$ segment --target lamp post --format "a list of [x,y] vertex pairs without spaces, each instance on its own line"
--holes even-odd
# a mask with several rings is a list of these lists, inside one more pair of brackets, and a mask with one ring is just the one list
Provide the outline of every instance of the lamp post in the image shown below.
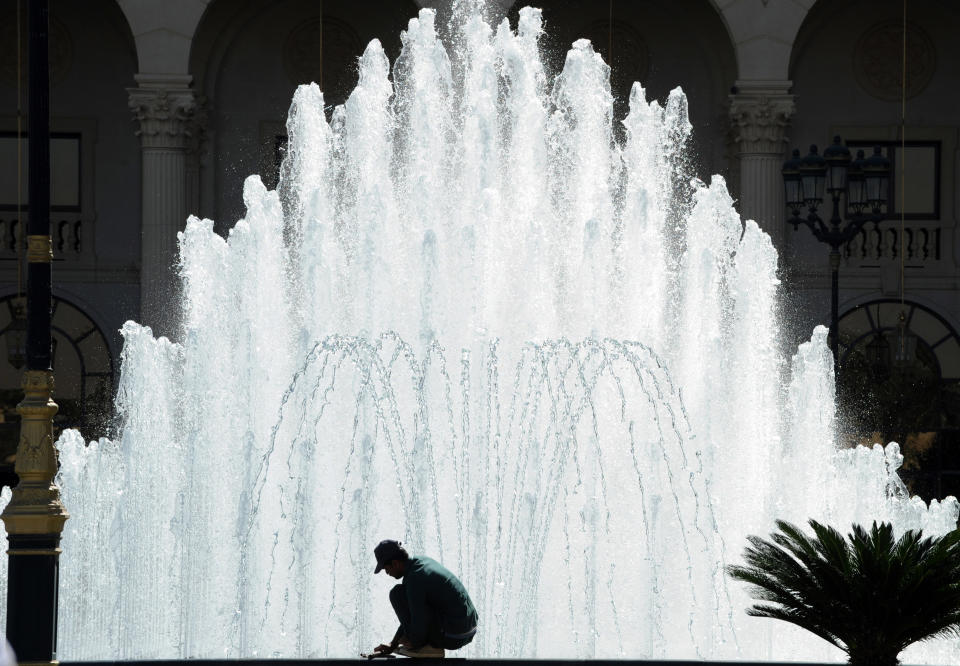
[[26,369],[21,382],[26,395],[17,408],[21,416],[21,431],[16,457],[15,469],[19,481],[2,516],[8,535],[7,637],[14,649],[20,664],[56,664],[59,544],[64,523],[68,517],[53,479],[57,471],[57,458],[53,443],[53,418],[58,408],[52,399],[53,381],[51,358],[52,247],[49,218],[50,185],[48,31],[48,0],[32,0],[29,5],[29,221],[27,242]]
[[[795,149],[782,168],[786,202],[790,215],[787,224],[793,224],[795,231],[801,223],[808,226],[817,240],[830,245],[831,289],[831,312],[830,341],[836,375],[839,359],[838,318],[840,249],[855,237],[867,222],[879,223],[883,219],[882,208],[887,205],[890,163],[877,146],[870,158],[864,159],[863,151],[858,151],[856,160],[851,160],[850,150],[843,145],[839,136],[835,136],[832,144],[819,156],[815,145],[811,146],[809,154],[801,159],[799,151]],[[832,201],[832,211],[828,223],[821,218],[818,211],[823,203],[825,189]],[[840,200],[844,195],[850,215],[841,216]]]

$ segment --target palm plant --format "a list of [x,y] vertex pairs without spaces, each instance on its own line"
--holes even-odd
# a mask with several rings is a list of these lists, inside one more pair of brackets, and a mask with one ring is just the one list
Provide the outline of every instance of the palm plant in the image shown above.
[[751,535],[744,555],[747,566],[727,566],[729,576],[752,585],[751,594],[758,602],[746,611],[749,615],[784,620],[808,630],[847,652],[849,664],[860,666],[896,666],[900,651],[914,642],[951,634],[960,636],[960,529],[939,537],[922,538],[921,531],[908,531],[896,540],[890,523],[874,524],[869,532],[857,524],[846,539],[832,528],[811,520],[812,538],[790,523],[779,521],[771,542]]

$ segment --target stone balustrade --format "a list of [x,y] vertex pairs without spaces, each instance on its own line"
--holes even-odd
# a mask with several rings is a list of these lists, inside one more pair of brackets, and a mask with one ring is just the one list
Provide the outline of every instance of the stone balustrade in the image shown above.
[[[80,213],[51,213],[51,234],[55,261],[81,261],[91,249],[91,244],[85,240],[85,229]],[[20,220],[14,215],[0,217],[0,261],[16,261],[18,256],[24,256],[23,231],[27,220]],[[18,254],[18,243],[22,249]]]
[[902,229],[897,225],[887,222],[878,225],[867,224],[859,234],[846,245],[843,252],[843,258],[848,265],[875,265],[877,261],[900,259],[913,263],[937,262],[942,260],[942,228],[937,224],[911,224]]

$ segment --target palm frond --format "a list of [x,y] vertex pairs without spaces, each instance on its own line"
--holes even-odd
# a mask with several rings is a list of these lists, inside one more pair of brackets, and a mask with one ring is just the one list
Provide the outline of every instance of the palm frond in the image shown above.
[[924,538],[919,531],[907,531],[897,539],[890,523],[875,523],[868,529],[856,524],[846,538],[835,529],[811,519],[812,536],[786,521],[776,521],[777,530],[768,540],[750,535],[744,554],[745,565],[729,565],[726,570],[733,579],[749,584],[750,594],[757,602],[746,611],[751,616],[772,618],[798,625],[846,651],[852,663],[896,663],[896,655],[910,643],[945,636],[960,636],[960,529],[939,537]]

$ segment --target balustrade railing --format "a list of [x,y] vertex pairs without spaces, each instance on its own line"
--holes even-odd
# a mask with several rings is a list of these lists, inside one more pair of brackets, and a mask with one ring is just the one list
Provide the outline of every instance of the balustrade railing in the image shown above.
[[[79,213],[57,213],[51,212],[51,231],[55,261],[75,261],[81,258],[85,250],[83,222]],[[27,224],[27,218],[20,219],[15,216],[4,216],[0,215],[0,261],[14,261],[25,252],[24,232]]]
[[[914,226],[904,227],[902,235],[900,228],[883,224],[878,226],[868,224],[844,247],[843,256],[847,264],[869,264],[877,261],[898,259],[905,252],[904,259],[915,262],[936,262],[942,259],[942,229],[938,226]],[[55,262],[79,260],[88,249],[84,239],[84,225],[79,213],[51,213],[51,227]],[[21,220],[14,216],[6,217],[0,216],[0,261],[15,261],[18,256],[18,242],[24,248],[23,230],[27,219]]]
[[941,260],[942,229],[937,226],[917,226],[913,225],[903,228],[902,233],[899,227],[886,223],[879,225],[866,225],[844,248],[844,259],[851,264],[869,264],[880,260],[903,259],[913,262],[935,262]]

